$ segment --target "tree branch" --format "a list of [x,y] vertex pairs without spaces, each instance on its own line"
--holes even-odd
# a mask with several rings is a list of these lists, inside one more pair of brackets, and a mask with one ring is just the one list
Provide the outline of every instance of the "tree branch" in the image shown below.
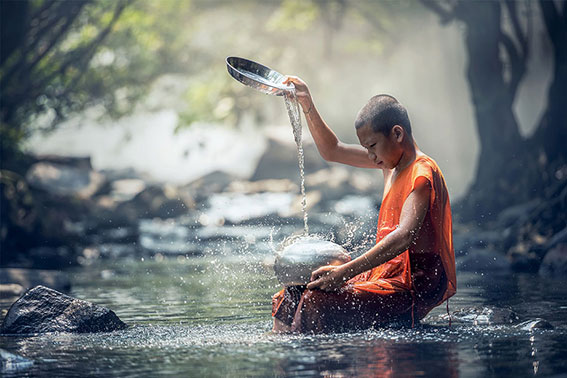
[[[9,71],[3,76],[0,82],[3,87],[10,80],[19,80],[24,72],[29,79],[30,74],[33,69],[52,49],[60,39],[67,31],[79,14],[82,8],[87,3],[81,2],[75,2],[72,6],[66,5],[65,13],[70,14],[67,16],[56,14],[51,21],[43,28],[52,27],[63,18],[64,22],[63,26],[56,31],[51,30],[48,34],[44,31],[39,34],[44,35],[52,35],[51,41],[47,42],[47,47],[28,63],[26,62],[28,59],[28,52],[24,51],[17,62],[13,64]],[[26,50],[33,49],[39,42],[41,40],[41,36],[37,36],[29,45]]]
[[562,22],[560,16],[556,7],[553,1],[540,0],[539,2],[542,12],[546,29],[551,40],[555,48],[558,48],[557,44],[559,43],[558,36],[559,38],[559,30]]
[[[29,34],[29,42],[25,47],[24,53],[23,55],[27,57],[45,37],[50,35],[57,24],[61,22],[62,18],[66,17],[67,14],[71,12],[74,8],[64,2],[53,2],[59,5],[51,11],[47,12],[42,20],[37,20],[37,25],[31,28]],[[73,6],[83,3],[80,7],[86,4],[86,0],[80,0],[73,4]],[[34,20],[29,23],[32,25]],[[49,10],[49,6],[45,11]]]
[[[63,75],[70,66],[77,62],[81,63],[84,59],[88,58],[87,62],[90,61],[96,49],[109,33],[123,11],[130,2],[130,0],[126,0],[118,3],[116,7],[112,18],[104,29],[85,47],[75,50],[65,62],[56,70],[46,77],[33,87],[28,87],[28,91],[34,91],[38,88],[42,88],[57,76],[59,75]],[[86,70],[79,70],[79,75],[83,75]]]
[[511,19],[513,30],[516,38],[521,48],[520,52],[522,56],[526,58],[528,55],[528,51],[529,47],[527,41],[526,32],[525,34],[523,30],[519,20],[517,11],[516,2],[512,0],[506,0],[505,2],[509,15]]
[[440,17],[440,23],[444,25],[448,23],[453,20],[456,16],[454,9],[452,10],[447,9],[440,5],[439,1],[433,0],[420,0],[423,5],[435,13]]
[[508,88],[511,98],[515,97],[518,87],[525,73],[526,69],[526,57],[521,54],[518,50],[514,42],[511,37],[503,32],[500,32],[500,41],[503,45],[508,55],[510,62],[511,72],[511,76],[510,81],[508,84]]
[[78,3],[78,6],[72,9],[69,16],[65,22],[61,27],[56,33],[48,44],[46,48],[37,56],[36,56],[34,60],[30,62],[28,69],[29,71],[33,70],[38,63],[48,54],[59,41],[66,33],[69,28],[73,23],[80,13],[81,10],[85,3]]

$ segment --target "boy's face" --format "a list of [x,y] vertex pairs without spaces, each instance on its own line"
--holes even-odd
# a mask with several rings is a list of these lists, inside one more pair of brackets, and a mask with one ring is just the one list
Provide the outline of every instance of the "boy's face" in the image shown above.
[[404,134],[403,129],[399,126],[394,126],[388,136],[386,136],[380,132],[374,132],[370,124],[367,124],[356,130],[361,146],[367,149],[369,159],[376,163],[378,169],[394,169],[399,162],[403,153],[401,142],[402,142]]

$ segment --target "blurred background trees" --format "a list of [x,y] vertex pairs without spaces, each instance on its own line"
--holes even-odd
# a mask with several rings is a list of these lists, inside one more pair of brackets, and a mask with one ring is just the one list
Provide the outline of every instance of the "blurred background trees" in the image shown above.
[[[484,219],[494,216],[503,208],[554,192],[567,175],[565,142],[566,138],[566,5],[566,1],[507,1],[479,2],[457,1],[416,1],[388,2],[332,0],[262,2],[246,0],[237,3],[175,0],[137,1],[78,0],[74,1],[6,0],[1,2],[1,120],[0,129],[2,168],[25,173],[27,155],[21,153],[23,144],[34,134],[55,129],[71,116],[96,108],[100,117],[116,118],[135,112],[160,78],[170,75],[183,89],[178,98],[179,128],[196,122],[216,122],[235,127],[244,123],[269,124],[282,107],[230,80],[222,63],[227,55],[247,56],[287,73],[303,76],[309,83],[323,113],[340,135],[353,143],[351,126],[354,113],[375,91],[397,90],[421,127],[418,138],[428,152],[442,144],[433,155],[443,163],[458,165],[470,160],[459,146],[472,145],[462,120],[448,126],[446,121],[462,113],[454,104],[435,104],[427,92],[412,94],[421,85],[428,86],[436,96],[440,89],[436,78],[446,74],[443,66],[425,68],[415,46],[409,44],[409,36],[417,34],[435,13],[445,25],[458,24],[461,32],[466,69],[463,76],[470,92],[445,93],[445,98],[470,98],[479,144],[478,161],[472,184],[464,196],[462,214],[464,219]],[[536,128],[527,136],[522,134],[514,107],[534,53],[534,24],[540,22],[545,26],[552,53],[552,75],[543,112]],[[415,83],[415,72],[422,77],[431,76],[431,83]],[[430,50],[433,55],[436,41],[432,40]]]
[[1,72],[1,87],[2,95],[1,118],[2,159],[4,164],[10,164],[12,157],[19,152],[21,142],[33,133],[52,130],[68,117],[96,104],[103,104],[107,116],[118,117],[132,111],[134,103],[144,95],[152,81],[164,73],[182,70],[189,62],[188,54],[181,51],[187,34],[178,32],[176,28],[190,20],[190,3],[182,1],[145,1],[133,2],[129,0],[107,1],[78,0],[74,1],[19,1],[2,1],[1,18],[2,31]]
[[[466,73],[475,113],[477,130],[480,140],[480,152],[475,179],[464,202],[466,217],[479,218],[483,216],[489,218],[508,206],[528,201],[539,196],[560,196],[563,202],[567,201],[567,193],[562,179],[566,176],[567,152],[567,49],[567,2],[541,0],[537,2],[511,0],[482,2],[422,0],[423,4],[438,15],[442,23],[459,22],[465,26],[464,40],[468,58]],[[525,137],[521,135],[519,124],[513,108],[518,92],[519,85],[527,74],[528,61],[533,53],[531,49],[534,17],[539,17],[545,26],[552,48],[553,73],[547,94],[545,109],[533,133]]]

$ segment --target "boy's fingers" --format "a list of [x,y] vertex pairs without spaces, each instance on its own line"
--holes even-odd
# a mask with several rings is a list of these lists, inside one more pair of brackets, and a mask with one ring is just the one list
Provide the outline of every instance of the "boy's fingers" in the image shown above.
[[315,280],[317,281],[313,281],[307,284],[307,289],[311,290],[319,287],[320,281],[321,280]]
[[314,281],[319,278],[322,274],[322,268],[319,268],[312,272],[311,277],[311,281]]
[[282,84],[287,84],[291,83],[296,84],[300,83],[300,81],[298,77],[294,76],[285,76],[285,78],[282,82]]
[[319,268],[312,272],[311,277],[311,281],[313,281],[321,277],[329,272],[334,267],[330,266],[323,266]]

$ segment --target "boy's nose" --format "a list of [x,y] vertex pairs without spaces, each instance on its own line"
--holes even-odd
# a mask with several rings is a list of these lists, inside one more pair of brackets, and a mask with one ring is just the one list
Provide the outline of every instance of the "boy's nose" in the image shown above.
[[375,153],[372,152],[368,152],[368,156],[370,160],[374,161],[376,158],[377,157]]

